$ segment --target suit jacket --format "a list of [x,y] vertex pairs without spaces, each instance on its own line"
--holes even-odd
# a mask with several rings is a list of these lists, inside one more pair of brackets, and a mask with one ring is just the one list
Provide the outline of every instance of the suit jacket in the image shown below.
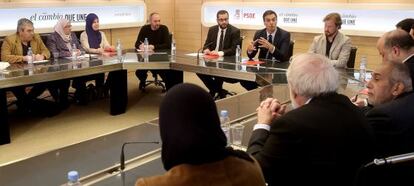
[[[330,49],[328,58],[329,58],[331,63],[336,67],[346,67],[347,62],[349,59],[351,48],[351,39],[340,32],[338,32],[334,40]],[[326,52],[327,39],[325,34],[321,34],[323,35],[316,36],[313,41],[308,52],[320,54],[325,56]]]
[[367,124],[362,113],[353,105],[347,97],[334,93],[324,95],[315,97],[307,104],[299,108],[292,110],[274,121],[271,125],[270,131],[259,129],[253,131],[247,151],[255,157],[261,166],[265,179],[269,185],[352,185],[356,170],[364,163],[373,157],[373,137],[371,129]]
[[376,136],[378,145],[380,152],[379,156],[388,156],[412,152],[414,152],[414,113],[413,115],[414,107],[414,95],[413,91],[408,93],[405,93],[388,103],[373,107],[370,111],[367,112],[366,116],[370,125],[373,127],[375,136]]
[[[46,44],[48,48],[51,52],[53,54],[54,52],[58,52],[59,53],[59,57],[67,57],[71,56],[71,51],[70,51],[62,37],[56,32],[54,32],[48,36],[47,42]],[[80,44],[80,43],[75,33],[71,33],[71,38],[72,38],[70,43],[71,47],[74,43],[78,50],[84,51],[84,50]]]
[[412,82],[413,88],[414,86],[414,56],[412,56],[403,63],[406,64],[408,67],[410,71],[410,74]]
[[254,163],[235,157],[228,157],[221,161],[198,165],[183,164],[175,166],[163,175],[146,178],[142,178],[137,181],[136,186],[185,186],[189,185],[194,186],[226,186],[230,185],[239,186],[264,186],[265,184],[263,176],[261,172],[260,167],[256,161]]
[[[240,45],[240,30],[237,28],[229,24],[227,28],[225,33],[225,37],[223,41],[223,48],[224,56],[228,56],[235,55],[235,50],[236,52],[237,45]],[[208,33],[203,49],[215,50],[215,49],[217,45],[217,39],[219,30],[219,26],[215,24],[215,26],[210,27]]]
[[[17,33],[16,33],[6,37],[1,47],[1,59],[10,63],[24,62],[23,61],[23,51],[22,44],[20,38]],[[50,57],[50,53],[43,42],[39,34],[35,34],[32,40],[31,42],[30,40],[30,45],[32,49],[33,54],[40,54],[44,56],[46,60]]]
[[[274,53],[272,54],[269,53],[269,55],[282,62],[289,60],[288,58],[289,58],[288,54],[290,42],[290,33],[278,27],[274,37],[273,42],[272,44],[276,47]],[[265,59],[267,55],[268,51],[267,49],[263,48],[259,48],[260,43],[256,43],[255,47],[259,50],[254,51],[250,54],[247,52],[248,57],[253,59],[256,55],[258,51],[260,51],[259,54],[258,58],[263,59]],[[266,30],[267,29],[257,30],[254,36],[253,41],[257,40],[261,37],[267,39],[267,34]]]

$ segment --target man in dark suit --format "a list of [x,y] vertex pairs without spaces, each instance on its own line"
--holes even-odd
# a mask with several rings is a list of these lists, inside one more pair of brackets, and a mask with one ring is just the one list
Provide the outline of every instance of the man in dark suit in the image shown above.
[[[237,45],[240,45],[240,30],[229,23],[229,13],[225,10],[219,10],[216,15],[218,24],[209,28],[208,34],[203,48],[203,52],[205,55],[228,56],[235,55]],[[228,92],[222,88],[223,84],[224,78],[220,77],[201,74],[196,75],[202,80],[205,85],[209,90],[209,92],[213,97],[224,98]],[[237,80],[234,81],[237,82]]]
[[[400,29],[397,29],[386,33],[378,40],[377,44],[377,48],[380,54],[383,58],[383,61],[394,61],[403,63],[407,65],[410,69],[411,79],[414,79],[414,41],[412,37],[406,32]],[[413,83],[414,86],[414,80]]]
[[258,115],[258,123],[254,127],[247,151],[255,157],[261,166],[266,182],[271,185],[352,185],[356,171],[361,165],[372,158],[373,148],[372,133],[361,112],[352,104],[348,98],[337,93],[339,75],[326,57],[319,54],[308,53],[299,55],[294,58],[287,71],[287,78],[289,85],[293,110],[285,114],[286,105],[281,105],[277,99],[269,98],[263,102],[257,109]]
[[265,59],[274,59],[278,60],[282,62],[289,60],[288,57],[288,53],[290,41],[290,33],[284,30],[277,26],[277,14],[271,10],[266,10],[263,15],[263,21],[266,28],[261,30],[257,31],[254,36],[253,41],[247,48],[247,54],[249,58],[253,59],[259,50],[260,50],[258,58]]
[[[414,152],[414,124],[413,126],[414,117],[413,113],[414,107],[414,95],[412,91],[412,83],[408,67],[400,62],[396,61],[392,62],[384,61],[378,68],[373,71],[372,79],[367,83],[368,93],[368,100],[369,106],[364,107],[363,110],[366,111],[366,116],[368,123],[373,129],[377,143],[378,151],[375,158],[380,158]],[[414,165],[407,163],[399,163],[395,165],[374,166],[365,170],[361,180],[361,185],[405,185],[410,182],[414,174]]]

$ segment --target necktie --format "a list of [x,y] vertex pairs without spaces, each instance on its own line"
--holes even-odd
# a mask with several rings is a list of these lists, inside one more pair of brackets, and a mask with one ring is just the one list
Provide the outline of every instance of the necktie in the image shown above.
[[[269,35],[268,38],[268,42],[272,44],[273,42],[272,35]],[[266,59],[270,59],[273,57],[270,55],[270,51],[268,51],[266,57]]]
[[223,43],[224,35],[224,31],[225,30],[221,29],[221,33],[219,41],[219,44],[218,51],[223,51]]

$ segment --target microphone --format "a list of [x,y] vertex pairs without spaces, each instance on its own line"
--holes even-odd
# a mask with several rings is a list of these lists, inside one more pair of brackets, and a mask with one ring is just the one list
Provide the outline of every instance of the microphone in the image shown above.
[[120,161],[120,169],[122,172],[125,168],[125,163],[124,148],[127,144],[145,144],[143,143],[151,144],[149,143],[154,144],[158,144],[160,143],[156,141],[150,142],[140,142],[136,141],[138,142],[127,142],[123,143],[121,150]]
[[373,164],[377,165],[377,166],[389,164],[395,164],[402,163],[414,160],[414,151],[413,153],[409,153],[398,155],[388,157],[384,158],[376,159],[373,160]]
[[204,45],[204,46],[197,50],[197,61],[199,61],[199,55],[200,51],[204,48],[209,48],[210,46],[211,45],[215,42],[213,41],[212,41],[208,43]]

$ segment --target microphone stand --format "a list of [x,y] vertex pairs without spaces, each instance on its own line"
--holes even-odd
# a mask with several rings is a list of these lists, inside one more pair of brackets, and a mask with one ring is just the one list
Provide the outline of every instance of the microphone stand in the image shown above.
[[143,143],[152,144],[158,144],[160,143],[156,141],[150,142],[144,142],[139,141],[135,142],[127,142],[123,143],[121,150],[120,161],[120,169],[122,173],[125,168],[125,160],[124,149],[126,145],[131,144],[145,144]]

